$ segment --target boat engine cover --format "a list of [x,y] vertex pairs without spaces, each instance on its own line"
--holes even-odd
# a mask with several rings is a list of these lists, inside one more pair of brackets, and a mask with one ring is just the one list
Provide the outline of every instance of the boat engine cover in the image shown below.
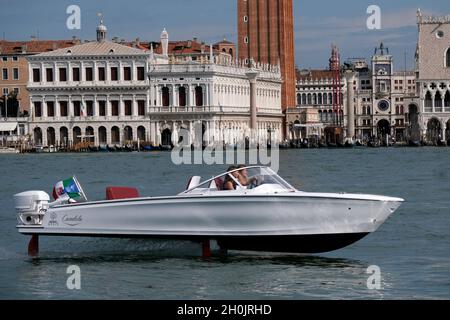
[[15,207],[16,211],[18,215],[18,220],[20,224],[27,225],[41,225],[44,215],[47,211],[49,207],[50,196],[46,192],[42,191],[28,191],[14,195]]

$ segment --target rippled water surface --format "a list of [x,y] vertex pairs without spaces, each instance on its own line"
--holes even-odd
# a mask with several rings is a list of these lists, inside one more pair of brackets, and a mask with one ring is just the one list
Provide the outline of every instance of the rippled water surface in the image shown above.
[[[407,201],[378,231],[350,247],[328,254],[309,256],[231,252],[227,258],[214,257],[206,260],[200,257],[201,249],[196,243],[169,241],[69,238],[40,238],[40,257],[32,259],[26,254],[29,237],[17,233],[13,195],[22,191],[36,189],[50,192],[55,181],[76,174],[90,199],[103,199],[107,185],[129,185],[138,187],[143,195],[162,195],[175,194],[183,190],[189,177],[195,174],[209,177],[225,168],[224,166],[176,166],[171,163],[170,153],[0,155],[0,298],[37,299],[319,299],[437,299],[450,298],[450,148],[323,150],[282,150],[280,175],[300,189],[310,191],[371,193],[402,197]],[[81,268],[81,290],[69,291],[66,286],[67,277],[66,270],[72,264]],[[366,269],[372,264],[381,268],[382,286],[381,290],[368,290]]]

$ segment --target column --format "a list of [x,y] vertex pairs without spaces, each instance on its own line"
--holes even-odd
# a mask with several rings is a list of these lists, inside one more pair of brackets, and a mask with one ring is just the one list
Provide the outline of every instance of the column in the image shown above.
[[149,114],[149,108],[151,105],[151,96],[148,90],[147,92],[146,99],[146,103],[145,110],[146,114]]
[[125,115],[124,108],[123,99],[123,95],[120,95],[119,104],[119,116],[122,117]]
[[209,96],[209,84],[205,84],[205,91],[204,89],[205,93],[204,106],[209,107],[210,105],[209,101],[210,97]]
[[60,109],[58,97],[56,94],[54,104],[54,110],[55,116],[58,120],[59,119],[61,115],[60,113]]
[[118,72],[118,78],[119,82],[122,82],[123,80],[123,75],[122,77],[123,71],[122,61],[119,61]]
[[[132,115],[133,117],[137,117],[138,115],[138,110],[136,101],[136,97],[137,96],[133,95],[132,102]],[[136,137],[137,135],[137,130],[136,132]]]
[[436,110],[435,109],[435,94],[433,94],[432,97],[432,111],[434,114]]
[[152,143],[156,144],[156,126],[155,122],[150,122],[150,128],[149,137],[149,141],[154,142]]
[[156,124],[156,128],[155,137],[156,137],[155,141],[155,145],[157,146],[161,144],[161,138],[160,125],[158,121]]
[[246,73],[246,74],[250,82],[250,127],[253,131],[257,129],[257,82],[258,72],[256,71],[250,71]]
[[[71,63],[72,62],[68,61],[67,66],[67,80],[68,82],[72,82],[73,80],[72,68]],[[59,78],[59,74],[58,72],[58,76]]]
[[57,64],[55,61],[53,64],[53,81],[54,83],[58,81],[57,77],[57,75],[59,79],[59,75],[57,71]]
[[83,61],[80,61],[80,83],[82,83],[86,81],[85,77],[85,73]]
[[40,80],[41,80],[40,82],[41,84],[46,81],[45,77],[46,75],[44,65],[41,61],[40,68]]
[[177,106],[176,99],[176,85],[171,85],[173,86],[169,86],[169,90],[171,90],[170,92],[170,96],[171,100],[169,104],[172,107]]
[[105,68],[105,79],[106,83],[110,83],[111,79],[111,75],[110,66],[108,62],[106,62],[104,66]]
[[93,66],[93,82],[97,82],[98,80],[97,72],[98,73],[97,63],[98,62],[94,61]]
[[93,117],[98,117],[99,115],[99,111],[98,104],[97,95],[94,95],[93,104]]
[[194,121],[190,121],[189,124],[189,131],[190,141],[192,145],[195,141],[195,132],[194,127],[195,129],[195,123]]
[[[112,135],[111,128],[112,127],[108,126],[106,128],[106,137],[107,135],[106,142],[109,145],[113,144],[112,143]],[[107,97],[107,106],[109,103],[109,97]]]
[[[67,139],[68,139],[66,143],[67,143],[67,147],[68,146],[72,145],[74,141],[73,134],[73,130],[69,125],[68,128],[68,135]],[[64,144],[64,141],[63,142]]]
[[189,99],[188,106],[193,107],[195,106],[194,97],[194,93],[193,91],[195,90],[195,86],[189,85],[188,90],[188,95]]
[[136,82],[137,80],[137,76],[135,59],[134,61],[133,59],[132,63],[131,72],[131,76],[132,82]]
[[41,127],[42,137],[42,145],[44,146],[48,146],[47,133],[48,128],[46,125],[45,127]]
[[355,135],[355,123],[354,104],[354,92],[353,88],[354,76],[353,72],[348,74],[346,74],[347,88],[347,112],[348,116],[347,131],[347,138],[353,140],[353,139]]
[[106,97],[106,117],[111,117],[112,113],[112,110],[110,101],[110,97],[108,94]]
[[62,144],[60,140],[60,127],[54,127],[55,131],[55,145],[59,145]]
[[45,96],[44,95],[41,99],[41,105],[42,111],[41,109],[42,114],[42,118],[46,119],[48,116],[47,108],[47,104],[45,100]]
[[216,144],[217,140],[218,140],[217,136],[216,127],[216,122],[214,121],[211,122],[211,127],[212,135],[211,139],[214,144]]
[[155,95],[156,105],[157,107],[161,107],[162,105],[161,99],[162,91],[161,93],[162,89],[161,86],[157,85],[156,87],[155,85]]

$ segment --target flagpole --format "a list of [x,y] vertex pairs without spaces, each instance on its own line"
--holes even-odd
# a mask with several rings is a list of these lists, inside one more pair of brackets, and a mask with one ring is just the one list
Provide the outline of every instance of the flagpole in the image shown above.
[[77,179],[75,175],[73,175],[73,178],[77,186],[81,192],[83,196],[83,197],[87,203],[88,200],[85,193],[84,192],[83,187],[82,189],[81,185]]

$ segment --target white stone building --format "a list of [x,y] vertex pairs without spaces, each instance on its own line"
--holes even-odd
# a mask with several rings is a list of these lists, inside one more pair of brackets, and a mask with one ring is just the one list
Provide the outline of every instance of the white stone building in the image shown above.
[[450,31],[450,16],[442,17],[429,17],[423,16],[419,9],[418,14],[418,24],[419,34],[416,58],[418,77],[417,81],[418,87],[418,92],[420,99],[418,105],[414,102],[409,106],[411,115],[418,112],[419,116],[411,120],[417,120],[417,123],[412,123],[412,127],[420,130],[420,138],[430,143],[435,144],[445,142],[450,143]]
[[250,137],[250,127],[257,129],[259,143],[264,143],[271,139],[281,140],[282,119],[281,100],[281,75],[279,66],[255,65],[250,69],[235,61],[228,52],[215,55],[211,46],[209,58],[195,61],[169,59],[169,36],[165,28],[161,35],[162,53],[156,54],[152,48],[144,50],[106,40],[107,29],[101,22],[97,29],[97,41],[90,42],[29,57],[30,71],[28,89],[30,93],[31,113],[29,128],[35,144],[46,146],[54,145],[71,146],[85,141],[95,145],[124,145],[134,143],[138,140],[156,145],[173,145],[180,142],[179,134],[182,128],[190,131],[190,140],[194,142],[196,128],[200,127],[205,136],[206,143],[227,144],[233,145]]
[[[169,143],[171,138],[176,141],[176,135],[182,127],[191,133],[191,139],[195,138],[195,129],[197,125],[202,126],[205,137],[206,143],[223,143],[233,145],[250,137],[251,120],[251,81],[248,74],[250,69],[236,64],[228,59],[223,60],[218,57],[212,57],[205,63],[196,62],[173,64],[159,64],[151,66],[149,74],[151,89],[152,103],[150,110],[151,132],[156,138],[155,143],[164,145]],[[257,114],[257,128],[259,143],[264,143],[273,138],[278,141],[282,140],[281,78],[279,67],[258,66],[253,70],[258,74],[255,87]]]
[[[414,71],[394,71],[394,58],[382,44],[372,57],[370,66],[364,59],[352,59],[344,65],[345,69],[352,71],[350,82],[346,78],[349,72],[341,73],[340,83],[342,114],[337,115],[333,107],[333,101],[335,97],[333,91],[333,72],[329,70],[306,70],[297,72],[297,105],[300,110],[310,110],[306,113],[312,114],[313,109],[317,114],[317,118],[320,125],[315,125],[319,136],[323,137],[327,127],[342,126],[344,130],[343,135],[347,136],[349,107],[347,101],[349,84],[352,84],[354,116],[355,139],[362,140],[368,140],[374,137],[384,141],[387,136],[395,137],[396,141],[403,141],[407,139],[407,132],[409,117],[407,105],[416,96],[416,81]],[[294,121],[302,122],[300,118]],[[303,133],[300,137],[306,137]]]
[[101,22],[97,29],[97,41],[89,42],[71,47],[29,57],[30,72],[28,89],[30,94],[31,116],[29,126],[36,145],[74,145],[82,141],[88,141],[96,145],[117,144],[123,145],[127,142],[139,139],[148,141],[150,129],[147,113],[150,101],[149,81],[146,75],[151,55],[149,52],[115,43],[106,40],[106,28]]

